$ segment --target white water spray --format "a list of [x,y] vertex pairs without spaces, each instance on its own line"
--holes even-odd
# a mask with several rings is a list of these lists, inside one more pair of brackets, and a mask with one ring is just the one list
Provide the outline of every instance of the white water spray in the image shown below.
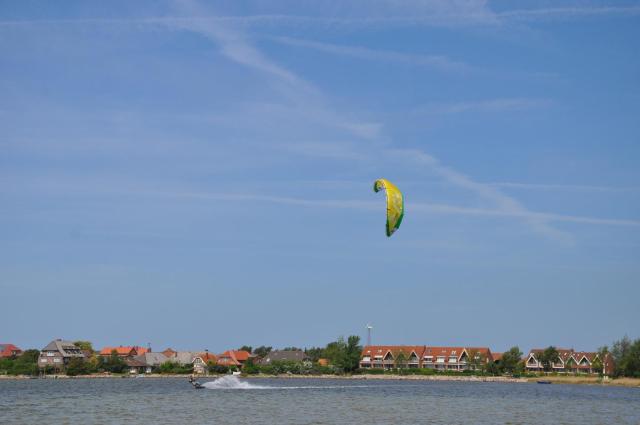
[[228,376],[224,376],[219,378],[214,381],[208,382],[203,383],[203,386],[208,389],[266,389],[270,387],[255,385],[242,381],[236,377],[230,375]]
[[372,386],[370,385],[298,385],[293,386],[269,385],[257,385],[244,381],[242,381],[235,376],[227,375],[214,380],[216,381],[205,382],[202,384],[204,388],[215,390],[255,390],[286,390],[309,389],[343,389],[366,388]]

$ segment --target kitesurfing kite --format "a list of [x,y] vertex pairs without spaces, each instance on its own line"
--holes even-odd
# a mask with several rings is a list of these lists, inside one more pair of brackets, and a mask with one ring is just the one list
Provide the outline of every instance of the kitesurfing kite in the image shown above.
[[383,189],[386,191],[387,210],[386,233],[387,237],[390,237],[399,227],[402,221],[404,214],[404,201],[402,192],[393,184],[389,181],[385,179],[377,179],[374,184],[374,191],[378,192]]

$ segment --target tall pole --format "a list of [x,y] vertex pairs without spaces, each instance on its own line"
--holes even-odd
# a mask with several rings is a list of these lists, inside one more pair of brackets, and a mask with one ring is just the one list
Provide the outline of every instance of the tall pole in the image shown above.
[[373,327],[369,324],[368,323],[366,327],[367,329],[367,345],[370,346],[371,344],[371,331]]

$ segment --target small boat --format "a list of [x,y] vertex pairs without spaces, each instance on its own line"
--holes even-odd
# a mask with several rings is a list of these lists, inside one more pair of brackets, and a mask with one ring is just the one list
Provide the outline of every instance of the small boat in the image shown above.
[[535,381],[539,384],[552,384],[552,381],[548,380],[537,380],[539,381]]

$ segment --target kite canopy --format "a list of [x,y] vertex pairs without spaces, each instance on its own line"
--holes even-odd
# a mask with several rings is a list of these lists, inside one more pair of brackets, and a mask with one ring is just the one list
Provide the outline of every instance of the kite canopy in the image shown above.
[[385,179],[377,179],[374,184],[374,191],[378,192],[383,189],[386,191],[387,209],[386,234],[389,237],[398,229],[402,221],[404,214],[404,201],[402,192],[392,183]]

